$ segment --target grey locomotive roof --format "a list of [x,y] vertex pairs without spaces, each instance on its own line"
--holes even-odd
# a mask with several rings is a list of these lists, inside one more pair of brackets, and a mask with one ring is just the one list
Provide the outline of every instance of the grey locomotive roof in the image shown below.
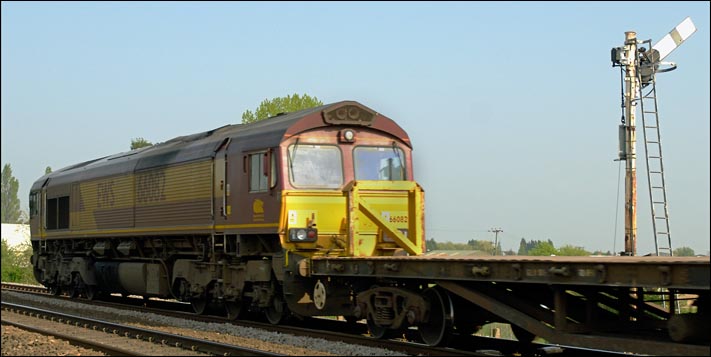
[[172,164],[210,158],[221,144],[228,137],[238,141],[245,151],[277,146],[281,141],[285,132],[297,121],[308,115],[318,112],[339,102],[280,115],[253,123],[228,125],[208,131],[177,137],[155,145],[84,162],[66,167],[41,177],[32,186],[32,191],[40,189],[47,179],[51,179],[51,185],[57,185],[144,170]]

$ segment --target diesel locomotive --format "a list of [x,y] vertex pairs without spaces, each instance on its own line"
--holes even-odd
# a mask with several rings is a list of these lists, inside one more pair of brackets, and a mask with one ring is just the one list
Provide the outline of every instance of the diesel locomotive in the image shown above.
[[190,303],[197,314],[212,306],[222,307],[229,318],[236,318],[246,310],[261,312],[275,325],[288,316],[335,315],[353,319],[358,310],[357,295],[374,288],[374,280],[348,279],[336,282],[311,277],[309,264],[314,257],[358,257],[420,255],[424,250],[424,191],[413,179],[412,144],[406,132],[391,119],[351,100],[279,115],[255,123],[228,125],[209,131],[178,137],[158,144],[69,166],[39,178],[30,190],[30,218],[33,253],[32,262],[36,279],[57,295],[61,293],[93,299],[101,294],[118,293],[148,297],[172,298]]

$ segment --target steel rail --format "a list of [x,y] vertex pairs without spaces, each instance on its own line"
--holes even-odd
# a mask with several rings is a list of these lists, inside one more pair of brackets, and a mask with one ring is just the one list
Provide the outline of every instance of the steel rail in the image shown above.
[[270,352],[249,348],[215,342],[153,330],[128,326],[111,322],[88,318],[15,304],[2,302],[2,309],[9,311],[15,311],[28,314],[55,321],[112,333],[128,337],[130,336],[151,342],[164,344],[195,351],[218,355],[255,356],[284,356],[284,354]]
[[16,327],[24,330],[58,338],[67,341],[71,344],[103,353],[110,356],[141,356],[143,354],[125,349],[86,339],[72,335],[60,333],[60,332],[45,329],[21,323],[6,320],[2,319],[2,324]]

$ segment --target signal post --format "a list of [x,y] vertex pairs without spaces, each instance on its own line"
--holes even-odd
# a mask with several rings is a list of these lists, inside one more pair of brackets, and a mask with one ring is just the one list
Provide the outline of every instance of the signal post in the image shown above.
[[624,150],[622,159],[626,161],[625,190],[625,246],[624,255],[628,255],[632,256],[636,255],[637,228],[636,211],[637,202],[636,161],[636,138],[635,123],[636,99],[639,84],[637,78],[637,43],[636,32],[632,31],[625,32],[625,77],[624,111],[626,120],[621,127],[624,131]]

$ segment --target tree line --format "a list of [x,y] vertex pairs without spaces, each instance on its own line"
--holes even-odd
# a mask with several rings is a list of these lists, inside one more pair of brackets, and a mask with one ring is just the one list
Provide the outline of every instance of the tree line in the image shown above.
[[[439,242],[432,238],[425,241],[427,252],[440,250],[459,251],[476,251],[483,255],[499,255],[512,256],[516,255],[525,256],[581,256],[602,255],[609,256],[617,254],[610,251],[588,251],[583,247],[566,244],[557,249],[551,240],[528,240],[521,238],[518,251],[510,249],[503,252],[499,242],[494,252],[494,243],[487,240],[470,240],[466,243]],[[695,256],[696,254],[692,248],[686,247],[681,247],[673,250],[673,256]]]

